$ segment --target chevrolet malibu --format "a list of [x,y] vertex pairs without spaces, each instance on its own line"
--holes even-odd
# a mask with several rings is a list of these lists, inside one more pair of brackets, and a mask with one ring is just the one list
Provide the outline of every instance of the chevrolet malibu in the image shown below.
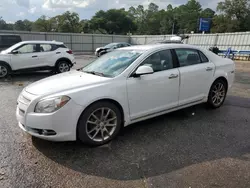
[[36,137],[53,141],[72,141],[78,139],[87,144],[94,145],[101,145],[106,143],[117,136],[122,127],[153,117],[201,103],[206,103],[213,108],[217,108],[222,105],[226,97],[228,89],[232,86],[235,72],[235,65],[233,61],[229,59],[222,58],[207,50],[204,50],[197,47],[183,44],[157,44],[153,45],[148,45],[134,46],[118,49],[99,58],[78,71],[72,71],[43,79],[30,85],[23,89],[18,99],[16,114],[19,125],[22,130]]

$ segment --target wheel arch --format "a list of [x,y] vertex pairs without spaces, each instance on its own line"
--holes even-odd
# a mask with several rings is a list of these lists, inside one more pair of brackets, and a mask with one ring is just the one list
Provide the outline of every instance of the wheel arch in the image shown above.
[[12,73],[12,68],[8,63],[4,61],[0,61],[0,64],[3,64],[7,66],[10,70]]
[[56,61],[55,66],[55,67],[60,63],[58,62],[64,61],[68,62],[70,65],[74,65],[73,64],[70,59],[66,58],[67,57],[63,57],[61,58],[60,58]]
[[[106,101],[104,102],[109,102],[117,106],[121,113],[122,121],[122,127],[124,127],[124,123],[125,119],[124,114],[124,110],[121,104],[117,101],[113,99],[109,98],[102,98],[104,99],[99,99],[91,103],[85,108],[84,109],[80,114],[80,115],[77,121],[77,126],[78,126],[80,118],[81,118],[82,114],[84,114],[84,112],[85,112],[87,108],[96,103]],[[76,130],[77,132],[77,127]]]
[[225,82],[226,86],[226,90],[228,90],[228,79],[227,81],[226,77],[222,76],[219,76],[219,77],[215,79],[211,86],[212,88],[212,86],[216,81],[221,80]]

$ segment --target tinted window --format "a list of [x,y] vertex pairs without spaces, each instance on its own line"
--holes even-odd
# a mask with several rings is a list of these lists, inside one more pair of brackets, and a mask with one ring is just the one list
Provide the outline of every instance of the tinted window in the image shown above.
[[117,48],[125,47],[124,46],[124,44],[117,44]]
[[54,50],[53,49],[51,44],[40,44],[40,52],[46,52]]
[[65,45],[61,44],[60,45],[56,45],[58,49],[59,48],[67,48]]
[[26,44],[17,49],[18,53],[22,53],[20,54],[25,53],[32,53],[37,51],[36,48],[36,44]]
[[179,61],[180,67],[186,66],[193,65],[201,63],[200,57],[197,50],[189,49],[177,49],[175,50]]
[[173,68],[173,64],[172,55],[170,50],[165,50],[155,53],[147,58],[141,65],[147,65],[153,68],[154,72],[157,72],[170,69]]
[[199,50],[199,52],[201,59],[202,62],[209,62],[208,58],[201,52]]

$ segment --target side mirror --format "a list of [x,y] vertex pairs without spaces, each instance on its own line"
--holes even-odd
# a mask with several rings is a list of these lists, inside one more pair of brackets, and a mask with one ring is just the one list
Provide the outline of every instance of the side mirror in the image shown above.
[[142,75],[151,74],[153,74],[154,71],[153,71],[152,67],[145,65],[141,65],[143,66],[138,67],[134,75],[134,77],[138,77]]
[[13,50],[12,53],[13,54],[18,54],[18,51],[17,50]]

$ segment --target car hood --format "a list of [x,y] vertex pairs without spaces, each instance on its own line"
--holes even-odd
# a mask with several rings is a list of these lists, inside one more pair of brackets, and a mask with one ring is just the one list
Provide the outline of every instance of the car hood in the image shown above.
[[59,92],[61,92],[76,88],[88,86],[95,84],[99,84],[106,81],[110,79],[111,78],[103,77],[86,73],[79,71],[71,71],[69,72],[60,74],[43,79],[27,86],[25,89],[28,92],[35,95],[42,95],[53,94]]
[[7,52],[6,49],[2,49],[2,52],[1,50],[0,54],[8,54],[8,50]]

